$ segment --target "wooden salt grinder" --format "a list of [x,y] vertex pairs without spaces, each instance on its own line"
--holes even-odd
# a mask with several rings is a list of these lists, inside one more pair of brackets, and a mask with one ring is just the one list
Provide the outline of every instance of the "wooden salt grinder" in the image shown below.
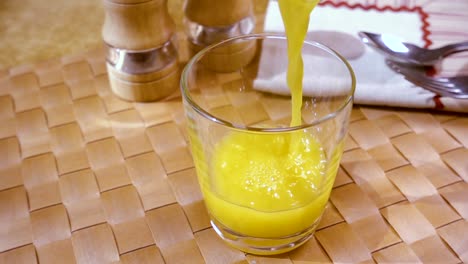
[[[255,25],[252,0],[186,0],[184,8],[185,18],[185,25],[189,41],[189,46],[192,53],[196,53],[205,47],[212,44],[229,38],[252,33],[254,29]],[[249,63],[255,54],[256,49],[256,45],[255,41],[240,41],[226,47],[218,48],[205,57],[204,64],[213,70],[224,72],[229,72],[237,70],[241,67]]]
[[175,26],[167,10],[167,0],[104,0],[105,20],[102,32],[102,36],[108,50],[107,55],[107,68],[112,91],[118,96],[128,101],[153,101],[168,96],[178,87],[178,66],[177,51],[173,41],[173,34]]

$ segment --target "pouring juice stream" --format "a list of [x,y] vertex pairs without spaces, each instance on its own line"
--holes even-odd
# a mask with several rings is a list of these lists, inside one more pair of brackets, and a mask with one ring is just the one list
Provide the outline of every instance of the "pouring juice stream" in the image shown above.
[[278,0],[280,11],[282,16],[288,43],[288,60],[287,83],[291,92],[292,100],[292,113],[291,126],[296,126],[301,125],[302,91],[303,69],[303,62],[301,52],[304,41],[307,33],[309,21],[309,15],[318,3],[320,0]]

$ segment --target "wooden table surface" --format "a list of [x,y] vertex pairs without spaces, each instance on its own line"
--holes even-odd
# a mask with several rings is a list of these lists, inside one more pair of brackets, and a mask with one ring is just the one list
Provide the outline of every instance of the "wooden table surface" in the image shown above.
[[[372,107],[358,105],[354,107],[346,147],[328,208],[315,236],[302,247],[290,253],[271,257],[248,255],[227,246],[217,237],[210,224],[198,185],[188,143],[180,97],[176,95],[169,100],[146,104],[125,102],[115,97],[109,89],[104,54],[99,39],[99,32],[89,30],[89,44],[57,44],[57,52],[44,54],[30,46],[28,52],[28,38],[16,49],[22,56],[8,58],[8,53],[1,49],[0,92],[0,238],[0,263],[355,263],[468,263],[468,117],[461,114]],[[188,60],[184,35],[181,30],[178,35],[181,46],[181,66]],[[388,1],[388,5],[426,5],[429,1]],[[267,1],[255,1],[257,17],[261,21]],[[82,1],[78,8],[101,8],[91,1]],[[181,17],[180,9],[173,7],[171,12],[178,22]],[[30,15],[18,16],[17,24],[31,20]],[[11,0],[0,4],[20,12]],[[62,10],[74,10],[70,2]],[[182,1],[174,1],[171,5],[180,6]],[[3,24],[8,15],[0,17]]]

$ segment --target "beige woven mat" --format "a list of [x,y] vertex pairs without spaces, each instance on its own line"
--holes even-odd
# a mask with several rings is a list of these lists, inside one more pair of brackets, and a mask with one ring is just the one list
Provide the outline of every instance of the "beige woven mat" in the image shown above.
[[[308,243],[291,253],[273,257],[246,255],[225,245],[211,228],[198,185],[188,144],[180,99],[176,94],[172,100],[148,104],[129,103],[118,99],[110,92],[102,49],[33,65],[21,66],[0,72],[0,263],[315,263],[340,262],[391,263],[460,263],[468,261],[468,117],[445,113],[431,113],[361,107],[354,107],[347,144],[328,208],[316,234]],[[275,109],[265,109],[260,105],[253,105],[263,116],[276,115]],[[219,85],[229,90],[229,82]]]
[[[468,118],[447,113],[430,113],[360,107],[354,107],[347,144],[329,206],[316,234],[306,245],[291,253],[270,258],[246,255],[223,244],[211,228],[198,186],[185,130],[183,112],[179,96],[169,101],[147,104],[129,103],[118,99],[110,92],[102,49],[35,65],[17,67],[0,73],[0,255],[0,263],[248,263],[363,262],[426,262],[455,263],[468,262]],[[271,114],[268,109],[259,109],[258,113]],[[219,85],[229,89],[229,83]]]

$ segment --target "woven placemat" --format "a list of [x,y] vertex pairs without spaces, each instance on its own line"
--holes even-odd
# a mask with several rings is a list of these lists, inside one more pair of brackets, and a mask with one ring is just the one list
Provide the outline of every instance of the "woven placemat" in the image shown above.
[[[385,263],[457,263],[468,262],[468,117],[449,113],[373,108],[356,106],[353,110],[345,151],[327,210],[314,237],[302,247],[290,253],[271,257],[247,255],[224,244],[211,228],[198,184],[188,144],[182,105],[177,91],[170,100],[146,104],[125,102],[114,96],[110,90],[105,66],[104,51],[100,49],[38,64],[22,66],[0,71],[0,263],[318,263]],[[266,116],[275,114],[274,110],[266,109],[256,103],[259,112]],[[219,85],[221,90],[237,80],[232,76]],[[182,34],[178,37],[183,46],[184,38]],[[187,59],[189,54],[182,52],[181,57]]]
[[[0,123],[0,263],[106,263],[110,262],[135,263],[260,263],[277,258],[279,263],[308,261],[325,262],[429,262],[452,263],[468,262],[468,124],[468,118],[448,113],[431,113],[361,107],[354,107],[345,152],[326,213],[314,238],[301,248],[289,254],[267,258],[244,254],[225,245],[211,228],[198,185],[188,144],[180,98],[176,94],[172,100],[147,104],[125,102],[115,97],[110,90],[104,63],[103,51],[99,50],[42,64],[15,68],[1,74]],[[269,109],[259,109],[258,113],[269,114]]]

